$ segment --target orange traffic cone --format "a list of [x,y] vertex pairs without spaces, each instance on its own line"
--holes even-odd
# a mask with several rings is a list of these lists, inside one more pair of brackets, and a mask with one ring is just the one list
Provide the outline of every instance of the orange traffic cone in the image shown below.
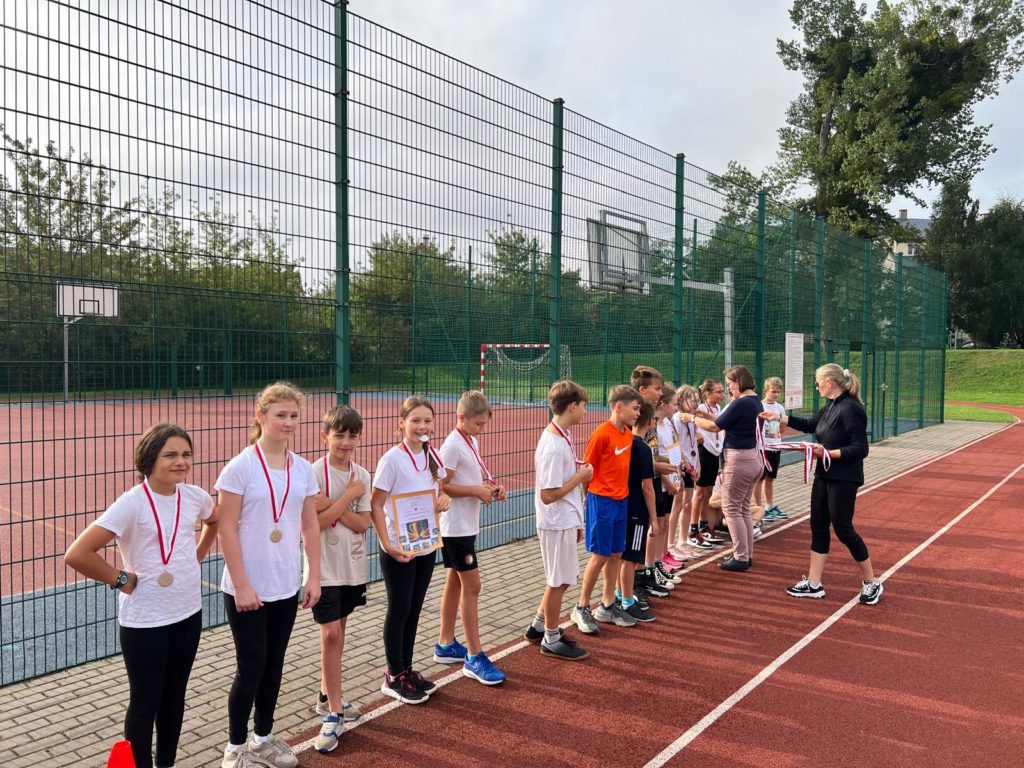
[[130,744],[127,740],[123,740],[114,744],[110,753],[107,764],[107,768],[135,768],[135,764]]

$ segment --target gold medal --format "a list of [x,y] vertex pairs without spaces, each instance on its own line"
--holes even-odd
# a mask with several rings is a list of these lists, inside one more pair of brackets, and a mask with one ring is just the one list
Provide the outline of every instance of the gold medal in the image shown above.
[[173,575],[169,571],[165,570],[160,574],[157,580],[158,585],[161,587],[166,588],[171,586],[174,580]]
[[278,543],[282,540],[283,536],[282,532],[278,528],[274,528],[270,534],[269,538],[272,543]]

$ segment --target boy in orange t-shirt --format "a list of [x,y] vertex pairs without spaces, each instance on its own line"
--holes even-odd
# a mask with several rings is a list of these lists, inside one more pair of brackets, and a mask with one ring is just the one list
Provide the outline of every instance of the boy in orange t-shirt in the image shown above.
[[[584,572],[579,602],[572,611],[571,617],[582,633],[593,634],[598,632],[597,620],[627,627],[636,625],[636,620],[615,603],[615,591],[622,553],[625,548],[629,467],[633,436],[631,430],[638,417],[642,395],[629,385],[617,385],[609,394],[610,418],[593,432],[588,442],[584,460],[593,467],[593,476],[587,487],[585,518],[586,522],[586,549],[592,554]],[[598,575],[604,571],[602,602],[593,613],[590,607],[590,600]]]

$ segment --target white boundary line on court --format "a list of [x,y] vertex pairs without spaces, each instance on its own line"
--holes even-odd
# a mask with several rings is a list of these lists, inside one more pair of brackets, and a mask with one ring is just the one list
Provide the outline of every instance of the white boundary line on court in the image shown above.
[[[869,492],[994,436],[1020,423],[1019,419],[1013,423],[976,438],[951,451],[941,454],[876,483],[864,487],[858,492],[858,496]],[[352,730],[392,711],[402,705],[399,701],[392,700],[366,713],[358,721],[345,725],[345,731]],[[723,556],[729,550],[721,548],[683,569],[682,573],[687,573],[710,564]],[[531,645],[526,640],[520,640],[488,657],[493,661],[497,661]],[[757,540],[763,540],[806,520],[810,514],[803,514],[780,526],[774,527]],[[461,671],[455,671],[433,681],[440,688],[458,680],[462,677]],[[293,745],[293,751],[297,754],[313,749],[315,737]],[[883,581],[896,569],[895,565],[881,577]],[[560,625],[563,629],[572,626],[571,620]],[[943,532],[944,528],[925,543],[926,545]],[[850,606],[858,601],[859,597],[851,600]],[[662,764],[651,762],[649,766]],[[835,615],[835,621],[840,617]],[[955,523],[958,518],[948,525]],[[844,612],[850,608],[846,606]]]
[[[772,662],[676,740],[646,764],[645,768],[659,768],[674,757],[788,661],[859,604],[859,595],[852,598],[834,613]],[[994,494],[1024,468],[1023,462],[979,498],[886,571],[879,579],[884,582]]]

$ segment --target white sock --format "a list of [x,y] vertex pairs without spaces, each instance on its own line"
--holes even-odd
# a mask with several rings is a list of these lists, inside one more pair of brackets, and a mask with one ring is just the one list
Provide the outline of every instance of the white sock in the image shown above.
[[225,750],[225,755],[236,752],[240,752],[245,750],[247,746],[245,743],[238,745],[229,743]]
[[559,628],[549,629],[545,626],[544,631],[545,635],[544,640],[548,645],[553,645],[559,642],[561,636]]
[[259,736],[254,733],[252,739],[253,739],[253,743],[259,745],[267,742],[271,739],[271,734],[267,734],[266,736]]
[[534,618],[532,624],[532,628],[538,631],[545,631],[544,619],[542,615],[538,613]]

